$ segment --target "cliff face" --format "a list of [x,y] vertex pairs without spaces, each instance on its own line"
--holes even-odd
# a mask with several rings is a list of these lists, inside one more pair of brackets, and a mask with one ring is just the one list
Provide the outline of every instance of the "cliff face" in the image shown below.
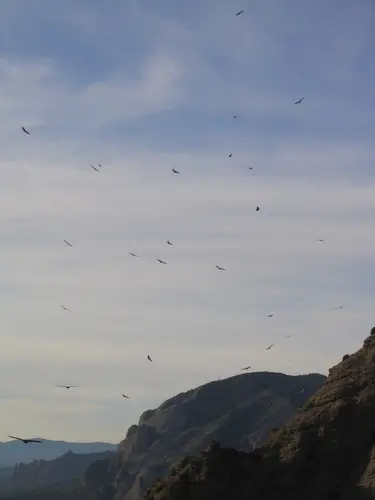
[[375,327],[361,349],[332,368],[325,383],[297,414],[294,419],[272,434],[262,447],[248,454],[214,445],[199,457],[186,459],[172,469],[165,479],[157,482],[145,495],[145,500],[301,500],[360,500],[375,499]]
[[210,383],[178,395],[162,404],[158,409],[145,411],[140,418],[138,424],[130,427],[124,440],[119,446],[120,453],[115,459],[92,464],[85,476],[85,487],[95,493],[95,498],[123,500],[138,500],[143,492],[159,478],[164,476],[172,465],[188,455],[199,453],[203,449],[213,440],[218,440],[222,445],[249,451],[263,442],[272,429],[279,426],[294,415],[299,407],[321,386],[326,377],[316,374],[301,376],[289,376],[279,373],[260,372],[241,375]]

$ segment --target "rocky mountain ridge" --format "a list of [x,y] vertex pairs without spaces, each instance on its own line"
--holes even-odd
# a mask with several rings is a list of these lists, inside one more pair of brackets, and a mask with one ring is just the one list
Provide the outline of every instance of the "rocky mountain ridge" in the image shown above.
[[301,500],[375,500],[375,327],[369,337],[365,340],[362,348],[354,354],[344,356],[342,362],[332,368],[325,383],[307,402],[292,420],[273,432],[263,446],[252,452],[244,452],[222,447],[215,442],[200,456],[187,458],[171,469],[167,477],[158,481],[145,493],[144,500]]
[[142,414],[137,425],[130,426],[124,441],[119,444],[119,453],[115,458],[92,463],[85,475],[85,486],[94,498],[102,500],[138,500],[147,487],[151,486],[157,478],[163,477],[172,465],[188,455],[197,454],[214,439],[225,445],[249,451],[263,442],[273,428],[278,427],[293,416],[301,405],[321,386],[326,377],[319,374],[291,376],[280,373],[258,372],[239,375],[222,380],[212,382],[178,395],[166,401],[156,409],[147,411]]

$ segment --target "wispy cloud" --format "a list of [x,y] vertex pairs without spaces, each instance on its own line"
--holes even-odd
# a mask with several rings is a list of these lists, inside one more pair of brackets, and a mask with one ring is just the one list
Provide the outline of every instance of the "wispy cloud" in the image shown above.
[[[193,2],[188,6],[167,0],[162,6],[141,1],[105,5],[95,1],[68,1],[55,10],[46,1],[36,0],[31,10],[24,1],[0,5],[0,111],[1,181],[0,185],[1,303],[0,400],[4,439],[8,433],[67,439],[120,440],[142,411],[183,390],[216,378],[233,374],[249,363],[253,369],[295,372],[325,371],[345,353],[356,349],[372,325],[370,314],[374,295],[372,268],[375,240],[372,229],[375,212],[373,169],[373,114],[367,103],[372,95],[373,70],[366,62],[375,41],[370,28],[374,13],[372,3],[292,1],[287,7],[276,0],[239,5],[245,14],[235,17],[236,8],[223,1]],[[66,391],[55,388],[55,384],[80,384],[76,390]],[[99,173],[89,167],[98,162],[104,165]],[[132,397],[125,403],[120,395],[124,391]],[[296,107],[293,102],[304,95],[305,101]],[[31,131],[30,137],[22,133],[21,124]]]

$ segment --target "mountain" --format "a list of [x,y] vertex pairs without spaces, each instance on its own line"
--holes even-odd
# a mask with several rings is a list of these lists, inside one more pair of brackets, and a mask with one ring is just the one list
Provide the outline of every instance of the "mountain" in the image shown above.
[[198,453],[213,440],[218,440],[224,445],[249,451],[263,442],[272,429],[278,427],[293,416],[297,410],[323,383],[326,377],[319,374],[314,374],[299,376],[290,376],[279,373],[260,372],[235,376],[224,380],[215,381],[178,395],[166,401],[156,409],[146,411],[141,415],[138,425],[134,425],[129,428],[125,440],[120,443],[118,455],[112,459],[95,462],[87,469],[84,482],[87,491],[91,491],[91,497],[103,500],[136,500],[158,478],[166,474],[172,465],[188,455]]
[[0,467],[9,467],[21,462],[25,463],[29,463],[35,460],[52,460],[70,451],[78,454],[95,453],[107,451],[116,451],[118,446],[117,444],[99,442],[87,443],[73,443],[62,441],[43,440],[43,443],[35,443],[26,445],[16,440],[5,442],[0,442]]
[[40,460],[27,464],[21,463],[15,466],[10,476],[4,478],[0,483],[0,490],[13,495],[28,491],[57,488],[66,489],[71,489],[80,484],[88,467],[92,462],[108,458],[116,452],[106,452],[79,454],[69,452],[51,461]]
[[351,355],[345,355],[341,363],[330,369],[328,378],[323,385],[290,422],[271,434],[263,446],[250,453],[222,447],[215,442],[200,456],[187,458],[171,469],[167,477],[157,482],[144,496],[145,500],[343,500],[375,500],[375,327],[359,351]]

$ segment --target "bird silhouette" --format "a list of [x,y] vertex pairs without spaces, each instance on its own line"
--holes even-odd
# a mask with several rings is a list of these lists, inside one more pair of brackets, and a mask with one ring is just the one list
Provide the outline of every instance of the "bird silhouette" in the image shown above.
[[67,389],[67,390],[71,388],[80,387],[76,385],[62,385],[56,384],[56,387],[63,388]]
[[91,168],[98,172],[100,172],[100,170],[94,166],[92,165],[90,165]]
[[259,211],[260,209],[260,207],[258,205],[256,208],[256,211]]
[[237,115],[235,115],[234,114],[233,119],[237,118]]
[[267,316],[270,318],[274,316],[274,313],[272,313]]
[[151,355],[147,355],[147,359],[151,362],[152,362],[152,360],[150,356]]
[[72,247],[72,244],[68,242],[68,241],[64,239],[64,243],[65,242],[67,246]]
[[129,396],[128,396],[124,394],[122,394],[123,397],[127,399],[130,399]]
[[249,170],[253,170],[253,167],[251,166],[250,165]]
[[227,270],[226,269],[221,267],[217,265],[216,264],[216,268],[221,271]]
[[241,14],[245,11],[242,10],[240,11],[237,13],[236,12],[236,16],[242,15]]
[[130,255],[134,257],[140,257],[138,255],[132,252],[129,252]]
[[231,158],[232,156],[232,152],[231,155],[230,153],[228,157]]
[[21,127],[23,132],[28,135],[31,135],[29,131],[24,128],[26,127],[21,126],[23,127]]
[[172,172],[175,174],[180,174],[180,172],[176,170],[173,168],[172,167]]
[[159,259],[157,259],[158,262],[162,264],[168,264],[166,262]]
[[167,239],[167,244],[173,246],[173,243],[172,243],[168,240]]
[[269,347],[268,346],[266,350],[270,350],[274,345],[275,344],[271,344]]
[[318,242],[324,242],[324,239],[317,239]]
[[294,104],[298,104],[303,103],[301,102],[305,99],[304,98],[303,96],[302,98],[295,102],[294,103]]
[[242,367],[241,371],[245,371],[250,369],[251,367],[251,365],[248,366],[243,368]]
[[8,435],[8,437],[21,441],[25,444],[32,443],[39,443],[43,442],[41,440],[33,439],[25,439],[14,436]]
[[62,305],[60,305],[63,310],[69,312],[71,312],[70,309],[66,308],[65,306],[61,304]]

